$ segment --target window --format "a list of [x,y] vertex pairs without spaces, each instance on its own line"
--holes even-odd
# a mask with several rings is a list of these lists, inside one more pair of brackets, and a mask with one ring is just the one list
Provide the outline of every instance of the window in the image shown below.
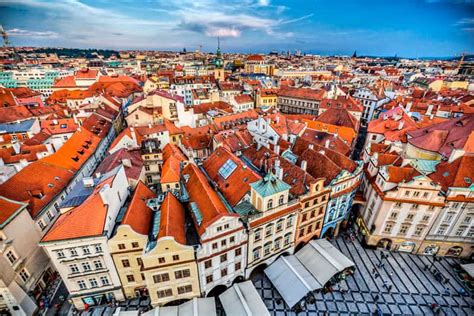
[[174,274],[175,274],[175,278],[178,279],[189,277],[190,277],[190,271],[189,269],[185,269],[183,270],[175,271]]
[[302,237],[304,234],[304,228],[301,228],[299,231],[299,237]]
[[16,262],[17,258],[15,254],[11,251],[8,251],[6,255],[6,256],[10,262],[12,264]]
[[72,248],[70,249],[69,249],[71,256],[77,256],[78,255],[76,249]]
[[221,271],[221,277],[223,277],[227,275],[227,268],[223,268]]
[[284,245],[286,246],[290,244],[291,237],[291,233],[289,233],[285,235],[284,240]]
[[224,227],[224,229],[229,229],[229,224],[225,224]]
[[398,212],[392,212],[390,215],[390,219],[396,219],[398,215]]
[[227,254],[222,254],[220,257],[220,262],[222,263],[226,261],[227,261]]
[[82,269],[87,272],[87,271],[91,271],[91,267],[89,263],[90,262],[83,262],[82,265]]
[[261,240],[261,229],[257,229],[256,231],[255,229],[254,237],[254,241],[258,241]]
[[142,266],[143,264],[142,259],[140,258],[136,258],[138,266]]
[[413,197],[419,197],[420,193],[419,191],[415,191],[413,194]]
[[160,257],[159,256],[158,261],[160,264],[165,263],[165,258],[164,257]]
[[178,292],[178,294],[182,294],[192,292],[192,286],[190,285],[184,285],[186,286],[181,286],[177,288]]
[[123,250],[125,249],[125,244],[118,244],[118,249]]
[[400,235],[405,235],[407,233],[409,226],[407,225],[402,225],[399,232]]
[[70,266],[69,264],[69,268],[71,272],[72,273],[78,273],[79,271],[79,269],[76,264],[71,264]]
[[96,279],[94,278],[90,279],[89,280],[90,286],[93,288],[98,287],[98,284]]
[[87,288],[86,284],[83,280],[79,280],[78,282],[77,280],[77,284],[80,290],[83,290]]
[[276,231],[279,232],[283,229],[283,221],[285,220],[281,219],[276,223]]
[[207,269],[211,267],[212,265],[212,260],[208,260],[204,262],[205,269]]
[[218,244],[217,243],[213,243],[212,245],[212,249],[214,250],[218,248]]
[[64,252],[62,250],[58,250],[56,253],[58,259],[64,258],[65,256]]
[[158,274],[153,276],[154,283],[157,283],[166,282],[170,280],[169,275],[168,273],[161,273],[163,274]]
[[302,217],[302,220],[300,221],[305,222],[307,219],[307,213],[304,213]]
[[426,221],[425,222],[429,221],[430,217],[430,215],[424,215],[422,219],[422,221]]
[[241,248],[240,247],[236,249],[235,250],[235,255],[236,257],[241,255]]
[[446,231],[447,226],[445,225],[441,225],[443,226],[440,226],[437,232],[438,235],[444,235]]
[[173,295],[172,293],[172,289],[164,289],[166,290],[161,290],[157,291],[157,294],[158,298],[162,298],[171,296]]
[[235,241],[235,237],[233,236],[231,236],[229,240],[230,240],[230,244],[233,244]]
[[22,282],[27,282],[30,276],[26,269],[22,269],[19,274],[21,278],[24,281]]
[[217,233],[218,232],[222,231],[222,227],[220,226],[219,225],[216,229]]
[[107,277],[105,276],[101,276],[103,277],[100,277],[101,284],[104,286],[109,285],[109,281]]
[[264,246],[264,256],[266,256],[270,254],[271,246],[271,242],[267,242]]
[[287,228],[290,227],[292,227],[293,223],[293,216],[289,216],[291,217],[288,217],[287,222]]
[[428,192],[424,192],[423,194],[423,198],[428,198],[429,193]]
[[414,216],[414,214],[410,213],[412,214],[408,214],[406,218],[406,220],[413,220]]
[[221,246],[224,247],[226,246],[226,240],[224,239],[222,240],[221,241]]
[[284,195],[280,195],[279,200],[279,205],[283,205],[284,201]]
[[82,247],[83,254],[86,255],[90,254],[90,249],[87,247]]
[[100,244],[97,244],[93,247],[95,247],[95,251],[96,253],[100,253],[102,252],[102,248]]
[[139,247],[139,243],[137,242],[132,242],[132,248],[138,248]]
[[472,219],[472,216],[466,216],[463,221],[463,223],[470,223]]
[[272,235],[272,224],[268,225],[267,225],[265,229],[265,236],[267,237]]
[[129,282],[135,282],[135,279],[133,275],[127,275],[126,278],[127,278],[127,282],[131,283]]
[[123,267],[127,268],[125,267],[130,267],[130,263],[128,259],[123,259],[122,262]]
[[102,262],[99,260],[98,260],[94,261],[95,270],[96,269],[102,269],[103,267]]
[[273,201],[271,198],[267,203],[267,209],[269,209],[273,208]]
[[465,226],[460,226],[462,227],[459,227],[455,234],[457,235],[455,236],[462,236],[466,228]]
[[275,240],[275,244],[274,246],[275,250],[279,250],[281,246],[281,242],[282,238],[280,237]]
[[419,207],[419,205],[417,204],[412,204],[411,209],[418,209]]
[[208,284],[213,282],[213,275],[210,275],[206,276],[206,283]]
[[173,255],[172,259],[173,257],[173,261],[178,261],[180,259],[179,255]]
[[42,219],[38,221],[38,224],[42,231],[43,230],[46,228],[46,225]]
[[234,271],[237,271],[241,269],[241,262],[237,262],[236,264],[235,262]]
[[421,235],[424,228],[423,226],[417,226],[414,233],[415,236],[419,236]]
[[261,247],[258,247],[254,249],[253,252],[253,258],[254,260],[258,260],[260,257],[260,251]]

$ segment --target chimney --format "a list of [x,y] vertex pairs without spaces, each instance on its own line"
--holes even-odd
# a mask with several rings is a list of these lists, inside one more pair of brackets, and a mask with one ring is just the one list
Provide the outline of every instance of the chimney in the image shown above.
[[275,160],[275,166],[274,164],[276,176],[281,180],[283,180],[283,170],[280,165],[280,160],[279,159]]
[[305,171],[306,171],[307,167],[307,161],[305,160],[304,159],[301,163],[301,164],[300,168]]
[[404,121],[400,121],[398,126],[398,130],[401,130],[402,129],[404,125]]
[[280,146],[279,145],[275,145],[274,148],[274,152],[278,155],[280,155]]
[[85,177],[81,180],[83,181],[83,185],[85,188],[89,188],[94,186],[94,181],[92,177]]
[[279,115],[276,115],[276,116],[275,120],[278,125],[279,123],[279,119],[280,121]]
[[329,138],[327,141],[326,139],[325,146],[327,148],[329,148],[330,142]]
[[20,152],[20,143],[18,142],[14,142],[12,145],[13,148],[15,152],[15,154],[20,154],[21,150]]
[[122,159],[122,165],[125,167],[131,168],[132,167],[132,163],[130,159]]
[[314,149],[314,146],[311,142],[308,146],[308,149],[312,149],[310,150]]

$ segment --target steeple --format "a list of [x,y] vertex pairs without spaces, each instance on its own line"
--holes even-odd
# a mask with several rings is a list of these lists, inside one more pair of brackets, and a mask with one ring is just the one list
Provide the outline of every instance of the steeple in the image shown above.
[[218,58],[220,58],[222,54],[220,48],[220,39],[218,36],[217,40],[218,44],[217,49],[217,53],[216,53]]
[[355,50],[352,56],[352,58],[357,58],[357,54],[356,50]]

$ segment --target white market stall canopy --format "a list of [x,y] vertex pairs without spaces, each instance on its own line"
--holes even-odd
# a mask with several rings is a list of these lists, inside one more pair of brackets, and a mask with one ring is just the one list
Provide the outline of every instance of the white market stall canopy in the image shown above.
[[474,278],[474,263],[470,263],[472,264],[461,264],[461,267],[468,273],[471,278]]
[[223,306],[227,316],[271,316],[253,284],[250,280],[244,282],[235,284],[219,296],[219,298]]
[[267,268],[264,271],[267,276],[290,308],[294,306],[310,292],[320,289],[335,275],[354,265],[354,263],[346,257],[326,239],[312,240],[294,255],[279,258]]
[[354,263],[350,260],[328,241],[325,239],[311,240],[308,244],[295,254],[298,259],[313,276],[317,279],[320,284],[324,285],[335,275],[354,265]]
[[141,315],[144,316],[216,316],[216,307],[214,298],[210,297],[211,298],[195,298],[180,305],[176,306],[157,307]]

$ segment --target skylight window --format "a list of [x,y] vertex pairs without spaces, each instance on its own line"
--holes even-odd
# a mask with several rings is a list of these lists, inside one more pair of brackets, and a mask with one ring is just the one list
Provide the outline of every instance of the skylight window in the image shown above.
[[225,179],[227,179],[233,172],[237,167],[237,165],[230,159],[229,158],[219,170],[218,173]]

